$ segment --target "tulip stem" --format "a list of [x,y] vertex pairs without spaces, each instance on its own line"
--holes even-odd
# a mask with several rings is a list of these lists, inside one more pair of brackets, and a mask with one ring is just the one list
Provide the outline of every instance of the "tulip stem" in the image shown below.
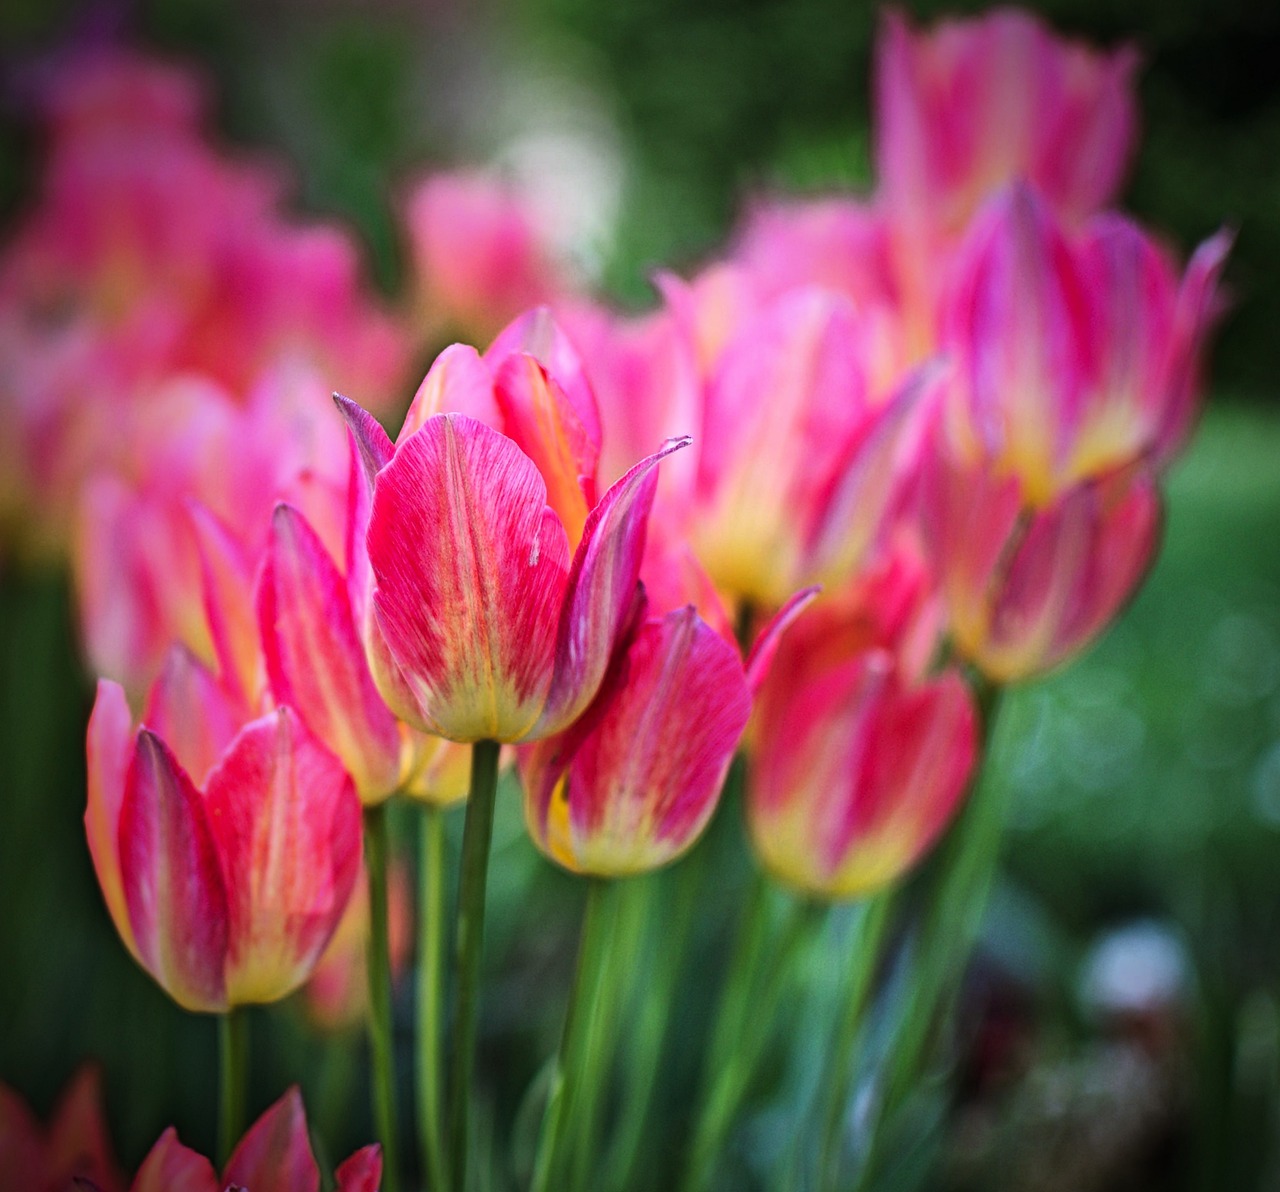
[[549,1192],[564,1185],[553,1178],[561,1166],[567,1143],[575,1126],[576,1099],[588,1065],[593,1059],[591,1041],[597,1030],[597,1020],[614,934],[614,908],[608,883],[597,878],[589,881],[575,975],[568,1003],[558,1058],[544,1117],[530,1192]]
[[220,1166],[225,1165],[245,1128],[246,1120],[248,1061],[248,1025],[247,1012],[242,1008],[233,1008],[219,1016],[220,1094],[220,1105],[218,1151]]
[[448,1192],[449,1187],[443,1133],[442,1106],[442,1033],[445,872],[446,865],[444,812],[439,806],[429,805],[423,809],[421,820],[420,881],[420,928],[417,1041],[418,1047],[417,1069],[421,1146],[432,1192]]
[[686,1192],[700,1192],[710,1186],[718,1159],[768,1043],[771,1027],[797,954],[826,909],[805,899],[785,907],[785,920],[780,929],[774,927],[772,888],[757,870],[740,923],[737,945],[723,989],[710,1049],[705,1062],[703,1085],[689,1151],[690,1157],[681,1188]]
[[482,953],[487,873],[495,807],[500,745],[492,740],[473,744],[470,787],[464,822],[456,931],[456,1017],[453,1031],[449,1169],[458,1192],[466,1190],[471,1110],[471,1082],[476,1042],[477,1007]]
[[822,1129],[819,1154],[819,1187],[836,1191],[843,1125],[856,1071],[857,1049],[875,976],[882,954],[892,897],[888,891],[875,895],[862,905],[853,950],[849,987],[844,991],[845,1003],[828,1053],[818,1095],[826,1103],[820,1119]]
[[860,1190],[874,1182],[880,1161],[885,1128],[910,1095],[928,1058],[939,1028],[948,1017],[964,974],[966,961],[978,935],[997,867],[1008,790],[990,778],[987,764],[1001,705],[1002,688],[979,675],[973,681],[982,734],[980,761],[968,799],[938,851],[936,872],[914,949],[914,958],[906,985],[907,994],[888,1046],[878,1101],[872,1108],[866,1155],[856,1186]]
[[389,848],[386,803],[365,808],[365,861],[369,887],[370,927],[367,953],[369,992],[369,1026],[372,1063],[372,1095],[375,1124],[382,1149],[383,1169],[382,1192],[399,1192],[399,1163],[392,1022],[392,996],[389,946],[387,873]]

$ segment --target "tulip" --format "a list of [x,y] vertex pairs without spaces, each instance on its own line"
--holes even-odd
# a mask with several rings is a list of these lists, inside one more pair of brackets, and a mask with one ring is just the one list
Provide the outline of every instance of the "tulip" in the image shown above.
[[717,586],[729,597],[774,609],[802,585],[839,583],[873,552],[896,508],[913,469],[919,414],[929,387],[925,374],[910,375],[888,398],[876,399],[867,373],[866,328],[847,301],[820,289],[789,291],[745,320],[714,364],[705,388],[696,485],[688,528],[696,553]]
[[889,210],[919,217],[953,232],[960,230],[989,194],[1010,182],[1024,179],[1067,217],[1077,221],[1108,205],[1115,197],[1131,156],[1136,136],[1137,116],[1132,77],[1139,58],[1130,46],[1107,52],[1060,39],[1035,16],[1015,9],[1000,9],[974,19],[944,21],[928,33],[914,30],[901,12],[887,11],[877,44],[875,68],[875,151],[877,170]]
[[[242,1188],[249,1192],[319,1192],[320,1173],[311,1149],[302,1097],[295,1086],[264,1112],[238,1143],[220,1178],[207,1158],[181,1144],[173,1127],[164,1132],[143,1161],[130,1192],[220,1192],[224,1189]],[[334,1172],[336,1192],[378,1192],[383,1164],[378,1146],[366,1146],[344,1161]]]
[[1043,508],[1032,504],[1016,475],[1000,479],[984,466],[966,466],[950,458],[943,447],[926,463],[921,488],[921,526],[938,570],[955,648],[994,681],[1007,683],[1045,673],[1081,651],[1102,632],[1134,592],[1150,564],[1159,540],[1161,499],[1151,470],[1142,464],[1075,485]]
[[899,654],[901,625],[877,621],[881,614],[864,600],[845,597],[818,606],[782,639],[757,703],[747,789],[747,820],[754,849],[767,869],[781,881],[824,899],[862,898],[896,881],[924,854],[954,815],[971,772],[977,751],[975,717],[966,685],[955,671],[925,679]]
[[285,706],[246,723],[247,711],[199,662],[177,647],[152,691],[141,727],[134,729],[123,689],[109,680],[100,681],[88,732],[89,790],[86,825],[90,849],[109,912],[129,951],[175,1001],[191,1011],[224,1012],[234,1006],[282,999],[306,980],[335,929],[353,889],[360,863],[360,805],[341,763],[309,734],[295,712]]
[[956,365],[949,426],[953,442],[966,455],[984,454],[999,474],[1017,474],[1032,505],[1043,505],[1069,486],[1146,456],[1165,463],[1181,442],[1194,410],[1203,340],[1217,307],[1215,288],[1230,240],[1223,232],[1201,245],[1181,280],[1173,263],[1136,225],[1118,215],[1099,216],[1073,236],[1031,190],[1017,186],[994,201],[976,223],[960,253],[942,317],[943,346]]
[[[394,713],[415,727],[457,741],[514,741],[550,735],[575,720],[594,696],[630,615],[659,459],[682,444],[670,444],[630,469],[581,520],[581,535],[571,560],[569,527],[576,527],[587,497],[583,464],[591,449],[560,392],[531,357],[516,357],[509,396],[523,392],[558,420],[529,420],[528,454],[517,442],[466,415],[442,412],[421,420],[413,407],[395,447],[357,407],[343,406],[376,476],[367,541],[373,584],[367,633],[375,678]],[[536,457],[554,482],[558,509],[548,505],[549,485]]]
[[0,1192],[62,1192],[71,1186],[91,1185],[103,1192],[118,1192],[125,1187],[112,1151],[102,1109],[100,1075],[96,1068],[86,1066],[79,1069],[60,1096],[48,1126],[42,1126],[16,1093],[0,1083]]
[[520,312],[563,293],[567,285],[529,206],[514,189],[496,178],[474,171],[436,174],[416,185],[406,205],[406,224],[421,316],[428,327],[485,340]]

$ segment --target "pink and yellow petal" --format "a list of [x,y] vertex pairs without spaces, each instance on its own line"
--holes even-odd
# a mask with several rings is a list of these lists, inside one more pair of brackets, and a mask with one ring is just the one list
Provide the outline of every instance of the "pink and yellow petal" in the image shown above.
[[88,798],[85,816],[86,835],[95,871],[110,915],[127,948],[136,959],[139,955],[130,920],[121,870],[119,836],[120,817],[134,750],[134,733],[131,714],[123,689],[111,680],[100,680],[87,734]]
[[242,1187],[248,1192],[319,1192],[320,1176],[310,1145],[305,1112],[300,1091],[294,1086],[264,1112],[245,1134],[230,1157],[223,1175],[226,1185]]

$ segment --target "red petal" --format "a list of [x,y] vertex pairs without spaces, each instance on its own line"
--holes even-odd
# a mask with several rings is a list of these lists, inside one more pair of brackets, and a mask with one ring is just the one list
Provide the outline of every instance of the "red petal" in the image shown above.
[[208,1159],[183,1145],[173,1127],[168,1127],[151,1149],[136,1176],[129,1192],[222,1192],[223,1186],[218,1180],[215,1169]]
[[303,1100],[295,1085],[262,1114],[246,1133],[233,1152],[223,1175],[224,1184],[241,1186],[247,1192],[318,1192],[321,1178],[310,1146]]

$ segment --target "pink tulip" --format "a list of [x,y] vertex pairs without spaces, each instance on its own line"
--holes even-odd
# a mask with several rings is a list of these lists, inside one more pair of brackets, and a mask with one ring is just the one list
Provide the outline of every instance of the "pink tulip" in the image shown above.
[[922,481],[922,528],[937,567],[956,649],[995,681],[1009,682],[1034,676],[1061,664],[1091,643],[1119,612],[1139,584],[1154,556],[1161,524],[1161,500],[1151,471],[1142,465],[1077,484],[1043,507],[1032,504],[1016,475],[1000,478],[986,466],[960,464],[941,448],[927,460]]
[[418,297],[423,319],[432,329],[484,341],[523,310],[558,297],[566,288],[565,280],[528,207],[515,190],[496,178],[474,170],[432,175],[417,185],[407,200],[406,223]]
[[826,898],[861,898],[899,879],[936,840],[957,809],[976,756],[975,716],[966,685],[954,671],[932,679],[923,677],[921,662],[903,651],[928,595],[915,570],[894,563],[865,589],[824,600],[783,637],[756,706],[747,792],[747,817],[752,842],[763,864],[779,879],[796,888]]
[[1181,280],[1172,261],[1134,224],[1118,215],[1099,216],[1071,234],[1032,192],[1018,186],[994,201],[975,225],[962,248],[942,316],[942,343],[956,367],[949,426],[953,442],[964,456],[985,455],[999,474],[1017,474],[1029,503],[1042,506],[1071,485],[1142,458],[1164,463],[1180,443],[1195,409],[1203,341],[1217,306],[1216,283],[1230,240],[1221,233],[1201,246]]
[[60,1096],[47,1126],[42,1125],[16,1093],[0,1083],[0,1192],[64,1192],[68,1188],[87,1184],[103,1192],[120,1192],[125,1185],[113,1153],[102,1110],[100,1073],[87,1065],[78,1070]]
[[1117,194],[1136,141],[1137,115],[1132,76],[1139,60],[1130,46],[1106,53],[1058,37],[1034,15],[1015,9],[998,9],[975,19],[943,21],[927,33],[914,30],[901,12],[887,11],[875,53],[875,155],[887,209],[897,217],[957,234],[989,195],[1011,182],[1025,181],[1064,217],[1077,222],[1109,204]]
[[238,698],[181,648],[175,648],[163,675],[151,691],[142,726],[134,730],[123,690],[110,680],[101,680],[88,732],[89,790],[86,825],[90,849],[109,912],[131,954],[182,1007],[220,1013],[235,1005],[278,1000],[305,981],[330,938],[352,892],[361,857],[360,804],[342,764],[309,734],[296,714],[284,706],[254,721]]
[[763,305],[734,328],[719,356],[712,360],[703,392],[695,493],[686,525],[696,553],[722,593],[774,609],[802,584],[839,583],[859,566],[880,542],[913,470],[919,416],[930,388],[925,375],[911,375],[887,398],[873,393],[868,368],[867,325],[844,298],[812,287],[793,291]]
[[[164,1132],[143,1161],[130,1192],[221,1192],[232,1187],[250,1192],[320,1192],[320,1173],[311,1149],[302,1097],[295,1086],[264,1112],[238,1143],[220,1178],[207,1158],[181,1144],[173,1127]],[[380,1148],[375,1145],[360,1149],[334,1171],[336,1192],[378,1192],[382,1166]]]
[[[421,387],[395,445],[351,402],[343,406],[375,484],[366,545],[373,581],[365,632],[375,680],[396,716],[422,730],[457,741],[536,739],[559,731],[579,715],[593,699],[632,611],[658,460],[683,444],[669,444],[631,469],[596,502],[594,477],[599,428],[588,390],[560,385],[534,356],[516,352],[491,363],[458,346],[441,355]],[[506,435],[462,413],[435,411],[471,409],[504,426]]]

